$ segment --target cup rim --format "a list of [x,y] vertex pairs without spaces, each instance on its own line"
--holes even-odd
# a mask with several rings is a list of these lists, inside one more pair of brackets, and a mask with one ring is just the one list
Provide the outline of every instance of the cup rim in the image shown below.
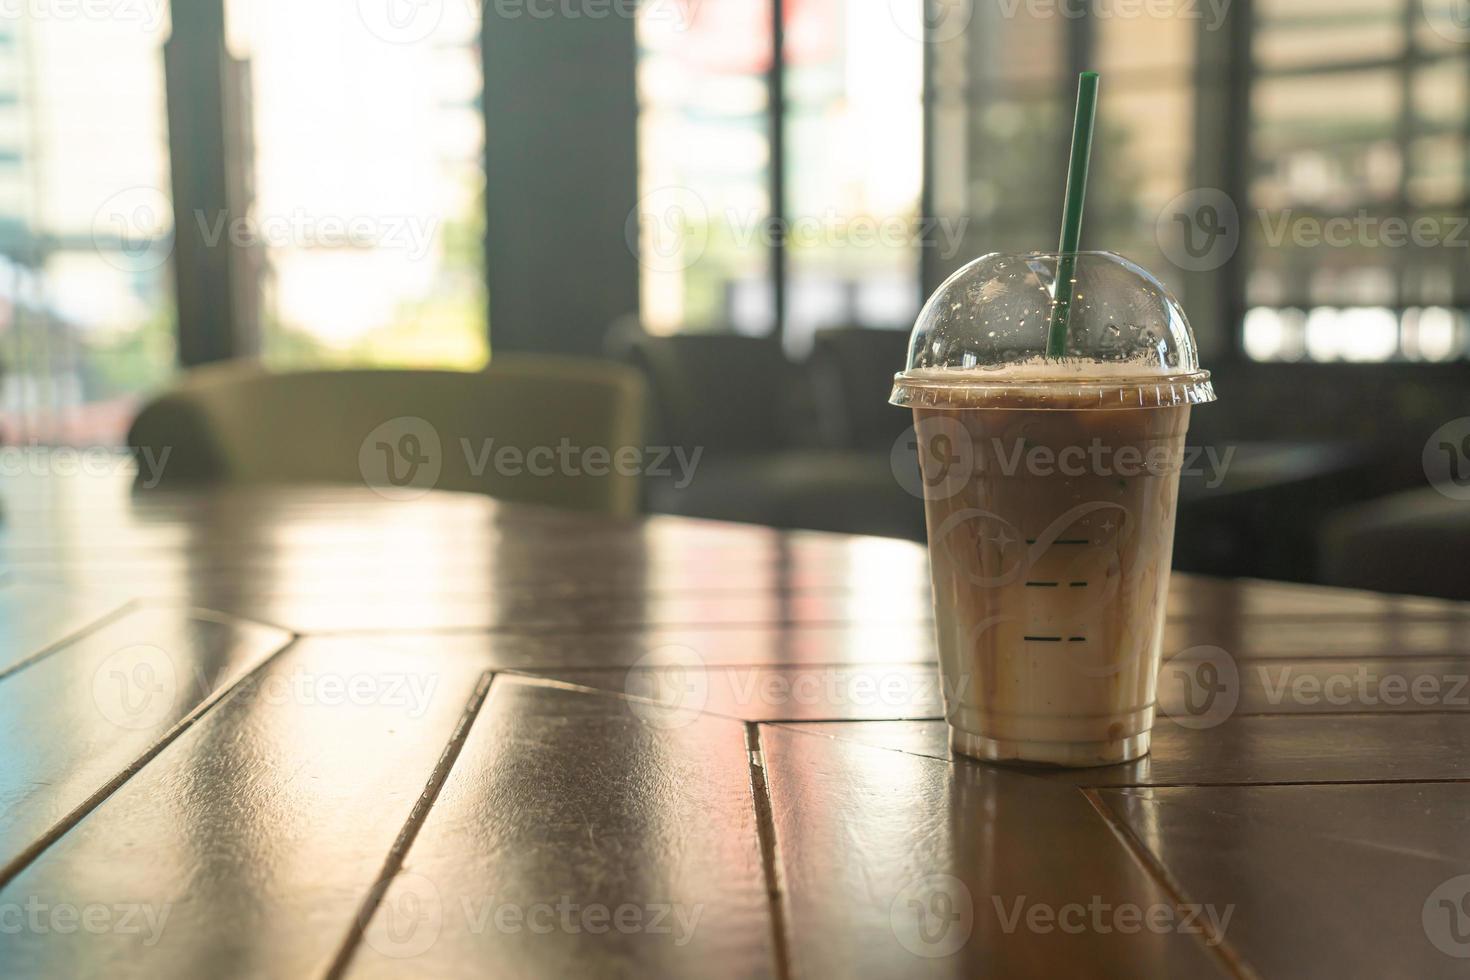
[[1011,379],[978,377],[974,372],[955,371],[955,377],[944,377],[944,369],[918,376],[904,372],[896,373],[889,403],[903,407],[937,409],[1115,410],[1165,408],[1208,403],[1216,400],[1210,372],[1203,369],[1170,373],[1106,378],[1066,377],[1047,379]]

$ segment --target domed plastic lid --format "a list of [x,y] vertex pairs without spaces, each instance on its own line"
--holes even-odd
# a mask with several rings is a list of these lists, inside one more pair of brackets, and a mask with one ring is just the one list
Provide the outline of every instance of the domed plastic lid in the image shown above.
[[1047,340],[1056,303],[1054,293],[1060,256],[1046,253],[990,254],[970,262],[942,284],[921,310],[911,336],[906,369],[895,376],[892,404],[941,408],[1114,409],[1166,407],[1214,401],[1209,372],[1200,370],[1194,336],[1178,300],[1147,271],[1113,252],[1078,252],[1073,258],[1073,291],[1064,356],[1048,357]]

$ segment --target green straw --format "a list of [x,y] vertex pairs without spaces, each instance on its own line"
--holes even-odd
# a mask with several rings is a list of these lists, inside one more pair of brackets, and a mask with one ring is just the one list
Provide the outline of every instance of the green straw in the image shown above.
[[1047,341],[1047,357],[1060,359],[1065,353],[1069,327],[1076,258],[1079,244],[1090,155],[1092,145],[1099,77],[1096,72],[1087,71],[1080,73],[1072,144],[1065,194],[1053,312]]

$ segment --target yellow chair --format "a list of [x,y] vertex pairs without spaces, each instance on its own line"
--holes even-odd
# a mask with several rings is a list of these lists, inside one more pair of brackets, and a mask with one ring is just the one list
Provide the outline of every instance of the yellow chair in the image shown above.
[[615,363],[546,356],[498,355],[485,371],[399,370],[331,370],[273,373],[252,362],[236,361],[204,366],[186,373],[175,387],[142,408],[127,439],[139,461],[140,483],[160,469],[157,484],[171,486],[198,482],[368,484],[388,496],[410,497],[431,488],[482,493],[499,498],[623,516],[637,512],[641,482],[631,450],[643,447],[644,386],[636,370]]

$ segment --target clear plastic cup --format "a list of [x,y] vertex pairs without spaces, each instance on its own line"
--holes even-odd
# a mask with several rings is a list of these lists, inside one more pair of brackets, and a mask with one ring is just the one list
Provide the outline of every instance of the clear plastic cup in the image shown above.
[[1070,766],[1105,765],[1137,758],[1149,751],[1175,523],[1178,481],[1191,405],[1215,400],[1208,373],[1200,370],[1193,335],[1178,301],[1148,272],[1114,253],[1086,252],[1075,255],[1070,325],[1064,358],[1045,356],[1058,262],[1056,254],[986,255],[951,276],[926,303],[914,327],[905,370],[896,376],[891,402],[913,410],[923,483],[942,679],[952,750],[987,760]]

